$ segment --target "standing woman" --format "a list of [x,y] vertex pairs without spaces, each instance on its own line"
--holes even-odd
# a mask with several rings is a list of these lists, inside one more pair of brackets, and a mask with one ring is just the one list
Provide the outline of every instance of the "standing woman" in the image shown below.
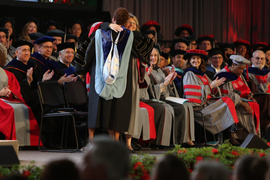
[[[132,101],[132,84],[133,80],[132,69],[132,59],[135,57],[145,60],[149,60],[150,50],[154,45],[151,39],[145,37],[139,32],[133,32],[123,27],[127,22],[129,18],[129,12],[124,8],[119,8],[114,11],[112,23],[122,25],[123,30],[121,33],[117,29],[117,33],[111,30],[102,30],[98,29],[95,33],[95,37],[87,49],[86,56],[86,62],[82,70],[78,69],[77,74],[84,75],[89,71],[91,75],[91,79],[89,95],[89,104],[88,127],[91,131],[91,129],[99,128],[108,129],[110,134],[112,135],[115,140],[119,140],[120,132],[127,132],[129,128],[133,99]],[[116,71],[106,73],[103,69],[110,70],[110,61]],[[114,55],[110,57],[109,51],[114,49]],[[114,44],[115,40],[119,43]],[[117,48],[111,48],[115,45]]]
[[[217,77],[214,81],[210,80],[205,73],[206,69],[205,62],[208,58],[206,52],[203,50],[196,49],[194,50],[188,50],[184,56],[184,59],[186,59],[184,70],[183,83],[184,93],[184,97],[189,100],[189,103],[191,103],[194,109],[201,111],[204,117],[205,128],[213,134],[216,134],[221,132],[233,125],[234,123],[238,123],[238,119],[235,110],[233,101],[228,97],[223,97],[218,100],[211,100],[212,97],[220,97],[220,91],[218,86],[223,84],[226,79]],[[228,137],[224,134],[224,138],[230,138],[230,135],[228,133]],[[202,122],[198,122],[198,123],[202,125]]]
[[22,20],[22,30],[20,35],[19,38],[21,40],[31,41],[31,38],[30,40],[29,34],[33,33],[37,33],[38,26],[39,24],[39,20],[31,16],[29,17],[28,17]]

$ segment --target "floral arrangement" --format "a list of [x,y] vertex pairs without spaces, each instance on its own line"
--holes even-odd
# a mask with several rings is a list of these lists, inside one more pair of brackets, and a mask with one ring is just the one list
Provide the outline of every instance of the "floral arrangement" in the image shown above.
[[25,177],[29,180],[38,180],[41,174],[42,170],[41,168],[35,165],[34,166],[34,162],[30,162],[30,165],[15,165],[11,168],[5,168],[0,166],[0,179],[2,179],[6,177],[11,176],[17,175]]
[[[171,151],[164,154],[173,154],[177,156],[182,159],[189,171],[192,172],[197,162],[204,160],[212,160],[221,162],[230,168],[234,168],[234,163],[240,156],[247,155],[254,155],[263,158],[269,153],[270,149],[265,150],[259,149],[255,149],[244,148],[233,146],[227,142],[215,148],[211,147],[195,148],[182,148],[178,145]],[[148,155],[141,155],[137,156],[132,156],[131,167],[129,174],[131,178],[135,179],[139,179],[148,180],[150,179],[151,170],[152,170],[157,161],[157,157]]]
[[[173,154],[182,159],[189,171],[192,172],[197,162],[204,160],[210,160],[219,161],[226,165],[230,168],[234,168],[234,163],[240,156],[247,155],[252,155],[257,156],[263,158],[269,154],[270,149],[265,150],[259,149],[255,149],[244,148],[233,146],[227,142],[226,142],[216,148],[211,147],[195,148],[181,148],[181,145],[177,146],[171,151],[166,152],[165,154]],[[134,179],[149,180],[150,178],[151,172],[158,160],[158,157],[154,155],[144,154],[140,153],[140,154],[132,156],[130,165],[129,178]],[[4,177],[7,177],[13,175],[20,175],[25,177],[29,180],[38,180],[42,172],[42,168],[34,165],[34,162],[31,162],[30,165],[24,166],[16,165],[11,168],[12,169],[0,167],[0,180]]]

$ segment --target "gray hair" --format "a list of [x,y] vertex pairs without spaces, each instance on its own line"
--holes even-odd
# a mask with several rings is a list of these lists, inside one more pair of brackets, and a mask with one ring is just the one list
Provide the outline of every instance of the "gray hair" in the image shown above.
[[194,174],[196,174],[196,172],[199,172],[203,174],[205,178],[205,179],[210,180],[217,180],[215,179],[222,180],[228,180],[230,179],[230,175],[231,171],[223,164],[221,162],[213,161],[200,161],[195,167]]
[[127,176],[130,164],[130,153],[128,149],[123,145],[122,145],[118,142],[113,140],[107,136],[96,136],[89,146],[89,151],[86,156],[90,160],[91,166],[95,167],[96,166],[101,165],[105,166],[107,173],[107,175],[108,179],[112,180],[116,180],[126,178]]
[[262,50],[256,50],[252,53],[252,57],[256,56],[255,55],[255,53],[260,52],[264,53],[265,54]]

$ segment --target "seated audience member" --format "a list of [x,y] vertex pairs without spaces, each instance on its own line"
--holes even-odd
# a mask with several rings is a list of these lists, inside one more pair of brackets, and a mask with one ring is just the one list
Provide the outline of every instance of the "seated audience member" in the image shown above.
[[68,30],[69,34],[75,35],[78,39],[78,47],[75,48],[77,48],[81,47],[83,42],[82,42],[80,38],[82,33],[83,22],[80,20],[74,20],[70,22],[67,25]]
[[184,39],[188,41],[189,41],[189,47],[188,45],[187,50],[192,49],[197,49],[197,45],[195,37],[195,35],[191,35],[184,38]]
[[182,50],[186,51],[188,46],[189,46],[189,41],[183,38],[178,38],[180,39],[173,39],[172,45],[171,46],[171,50]]
[[80,180],[80,177],[79,170],[76,166],[75,163],[70,160],[66,159],[62,159],[64,160],[55,160],[50,162],[46,165],[45,166],[41,174],[40,179],[41,180]]
[[145,31],[142,33],[148,36],[148,37],[154,41],[154,43],[156,43],[155,40],[156,42],[155,36],[156,32],[153,30],[148,30],[150,31]]
[[[222,97],[217,100],[211,100],[211,98],[216,97],[220,97],[221,95],[219,90],[219,86],[225,82],[226,78],[216,78],[212,81],[205,73],[206,69],[204,62],[208,59],[206,52],[203,50],[195,49],[197,50],[188,50],[184,56],[184,59],[186,59],[184,70],[183,81],[184,94],[184,98],[188,99],[193,108],[199,111],[203,114],[204,120],[204,124],[206,129],[213,134],[219,133],[223,131],[224,137],[225,139],[230,138],[230,133],[229,129],[233,124],[238,123],[238,119],[235,110],[233,101],[228,97]],[[202,121],[198,121],[199,124],[202,125]]]
[[8,33],[7,42],[5,46],[6,46],[7,50],[7,62],[10,62],[12,60],[15,53],[15,49],[12,45],[12,43],[16,41],[15,31],[14,30],[15,26],[15,22],[14,18],[10,17],[5,17],[5,16],[0,19],[0,27],[2,27],[8,29]]
[[[53,72],[49,73],[49,71],[48,71],[44,73],[42,69],[37,65],[28,60],[30,60],[31,49],[33,48],[33,44],[27,41],[19,40],[12,44],[16,49],[15,51],[16,57],[10,62],[5,66],[5,69],[13,73],[15,76],[20,85],[21,93],[23,97],[27,104],[31,107],[34,112],[40,112],[40,110],[38,111],[40,107],[38,99],[37,90],[37,83],[40,81],[46,81],[51,79],[53,75]],[[36,118],[40,119],[40,116],[36,116],[36,114],[35,113]]]
[[62,70],[62,69],[58,63],[59,62],[54,61],[50,59],[50,55],[52,54],[54,38],[48,36],[44,36],[33,42],[36,44],[38,44],[38,52],[35,53],[31,55],[32,60],[33,59],[32,63],[33,62],[42,68],[44,72],[48,71],[49,70],[54,71],[54,75],[52,79],[55,80],[56,80],[61,84],[68,81],[76,81],[78,77],[74,77],[74,74],[67,76]]
[[[259,106],[254,99],[245,79],[242,74],[247,64],[250,64],[250,61],[246,59],[239,55],[231,55],[230,58],[232,61],[232,63],[224,68],[215,75],[214,79],[218,77],[219,78],[227,78],[224,84],[220,86],[220,91],[221,89],[222,96],[229,97],[233,100],[236,110],[239,121],[239,129],[243,129],[243,131],[236,131],[236,134],[233,134],[237,139],[244,140],[248,134],[255,134],[260,136],[260,120],[259,122],[260,117]],[[254,119],[253,117],[254,114]]]
[[65,32],[55,29],[57,30],[53,30],[45,33],[47,34],[46,35],[51,37],[55,39],[53,42],[53,51],[50,57],[52,59],[56,61],[58,61],[58,54],[57,45],[62,43],[65,35]]
[[67,34],[66,37],[66,42],[69,43],[74,43],[74,44],[79,41],[78,40],[77,36],[71,34]]
[[245,58],[249,59],[249,53],[251,49],[250,43],[246,40],[238,39],[240,40],[238,40],[233,43],[235,46],[236,50],[236,54],[239,55],[240,55]]
[[222,51],[218,48],[214,48],[210,50],[209,49],[208,54],[210,65],[207,66],[206,71],[207,76],[211,79],[213,79],[214,75],[218,72],[224,67],[222,67],[223,59],[223,55]]
[[155,92],[151,96],[152,98],[157,99],[163,101],[172,106],[174,110],[175,120],[172,126],[174,131],[172,133],[175,138],[174,141],[175,144],[183,144],[183,146],[194,147],[195,145],[193,141],[195,141],[194,122],[193,109],[190,103],[179,104],[171,101],[166,100],[167,97],[179,97],[178,92],[173,81],[177,75],[175,72],[174,68],[172,68],[167,76],[165,74],[158,66],[160,61],[160,57],[158,49],[153,48],[150,58],[150,64],[152,64],[150,68],[152,68],[151,73],[148,75],[151,80],[152,92]]
[[200,36],[199,36],[196,42],[197,42],[198,48],[199,49],[206,51],[210,50],[210,49],[214,48],[215,38],[214,40],[214,35],[202,35]]
[[180,97],[183,97],[182,81],[183,71],[184,73],[183,69],[185,61],[183,58],[183,56],[186,52],[187,51],[179,50],[174,50],[170,52],[171,57],[172,61],[172,65],[173,65],[177,74],[176,79],[175,77],[174,82],[176,86],[178,93]]
[[254,44],[253,43],[252,50],[253,48],[253,52],[257,50],[261,50],[269,47],[269,45],[265,42],[258,42]]
[[249,155],[247,156],[243,156],[236,160],[235,165],[234,163],[235,168],[233,169],[232,178],[234,180],[255,180],[253,179],[260,180],[265,180],[266,178],[267,171],[269,167],[265,159],[254,156]]
[[186,38],[184,37],[190,36],[194,34],[194,31],[192,27],[188,24],[184,24],[182,25],[175,30],[175,35],[181,38]]
[[72,74],[74,74],[75,69],[74,68],[71,64],[73,60],[75,52],[74,53],[75,48],[75,44],[73,43],[61,43],[63,44],[58,44],[57,47],[59,54],[59,59],[58,63],[66,75],[68,76]]
[[169,55],[167,53],[161,52],[160,53],[160,61],[158,65],[158,68],[159,66],[162,70],[163,69],[168,65],[168,61]]
[[45,34],[38,32],[37,33],[33,33],[29,34],[29,36],[31,40],[30,42],[34,45],[34,50],[30,53],[33,54],[34,52],[38,52],[37,45],[38,47],[38,44],[34,44],[34,40],[35,41],[40,38],[44,36],[45,36]]
[[82,176],[82,180],[101,180],[99,179],[108,180],[114,180],[125,179],[127,178],[130,164],[130,154],[128,148],[118,142],[114,141],[108,137],[104,136],[96,136],[88,147],[89,149],[86,155],[85,155],[81,174]]
[[38,32],[39,20],[31,16],[26,18],[25,18],[21,21],[21,25],[22,29],[21,33],[19,37],[20,40],[24,40],[29,41],[31,40],[29,36],[29,34],[33,33],[37,33]]
[[[0,43],[4,45],[6,48],[6,46],[8,42],[8,29],[5,28],[1,28],[0,26]],[[7,59],[4,61],[6,61],[4,65],[11,61],[11,59],[8,59],[8,56]]]
[[223,67],[224,67],[229,64],[226,62],[229,60],[229,56],[233,54],[234,54],[234,50],[235,48],[234,44],[230,43],[221,43],[220,45],[219,43],[219,47],[223,52],[224,56],[224,60]]
[[[18,140],[20,146],[37,146],[39,137],[39,127],[33,114],[31,109],[26,105],[24,100],[21,95],[20,86],[14,74],[1,68],[0,69],[0,109],[2,109],[0,112],[0,120],[1,124],[0,128],[0,132],[4,135],[6,140]],[[3,67],[7,55],[7,51],[4,45],[0,44],[0,67]]]
[[[266,61],[265,54],[262,50],[257,50],[252,53],[252,57],[251,60],[252,62],[252,66],[248,68],[248,71],[246,71],[250,79],[254,82],[257,93],[253,90],[254,97],[259,105],[260,107],[260,123],[261,127],[264,131],[267,136],[268,141],[270,141],[270,115],[268,110],[269,108],[270,102],[270,98],[269,94],[262,94],[265,93],[270,93],[270,75],[269,70],[263,68],[265,65]],[[261,94],[256,94],[259,93]]]
[[220,162],[216,161],[201,161],[196,164],[195,168],[191,176],[191,180],[230,180],[230,176],[231,172],[225,165]]
[[140,29],[140,30],[143,34],[144,31],[154,30],[156,34],[157,33],[160,32],[161,28],[159,24],[157,23],[159,22],[153,21],[147,21],[145,24],[144,23]]
[[44,33],[54,30],[58,30],[56,29],[60,30],[61,28],[60,24],[59,23],[52,20],[48,20],[50,21],[47,21],[44,23],[43,24]]
[[161,159],[159,161],[156,165],[153,171],[151,176],[151,180],[168,180],[166,179],[173,180],[180,180],[178,179],[185,180],[189,180],[189,173],[185,165],[181,159],[174,155],[172,155],[168,154]]
[[263,49],[264,54],[265,52],[266,57],[266,61],[264,69],[266,69],[270,70],[270,47]]

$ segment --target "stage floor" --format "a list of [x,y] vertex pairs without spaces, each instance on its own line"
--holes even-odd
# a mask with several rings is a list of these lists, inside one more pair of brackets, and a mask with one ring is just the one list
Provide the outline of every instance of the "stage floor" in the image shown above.
[[[53,160],[64,159],[69,159],[76,163],[79,167],[83,160],[84,156],[86,152],[75,152],[71,153],[57,152],[41,152],[37,150],[20,150],[19,153],[18,157],[21,165],[28,165],[32,162],[30,161],[34,161],[34,165],[40,166],[41,167],[45,165],[49,162]],[[145,153],[148,154],[155,156],[160,156],[166,152],[168,151],[166,150],[145,150],[139,152],[139,151],[135,153],[132,153],[132,155],[145,154]]]

